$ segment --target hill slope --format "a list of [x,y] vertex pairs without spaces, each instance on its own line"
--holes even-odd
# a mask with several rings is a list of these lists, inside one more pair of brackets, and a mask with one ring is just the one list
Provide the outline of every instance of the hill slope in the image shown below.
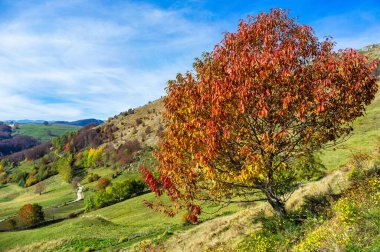
[[61,136],[66,134],[70,132],[75,132],[81,128],[78,126],[67,125],[53,124],[46,125],[42,124],[19,124],[17,129],[14,130],[13,135],[25,135],[30,136],[36,139],[41,142],[45,142],[51,140],[52,138]]
[[[144,199],[153,200],[153,194],[149,193],[103,208],[87,213],[77,218],[65,220],[59,223],[36,229],[13,232],[5,232],[0,235],[0,247],[5,250],[22,251],[31,251],[106,250],[124,249],[129,252],[133,246],[136,251],[157,247],[165,251],[180,251],[186,248],[193,251],[216,250],[214,251],[236,248],[236,243],[243,239],[254,239],[246,236],[261,230],[262,225],[253,223],[260,209],[268,209],[265,203],[250,206],[244,205],[232,205],[218,213],[201,215],[202,224],[198,226],[183,225],[178,216],[172,219],[145,207],[142,202]],[[93,174],[109,179],[113,184],[128,178],[139,178],[137,168],[141,165],[154,166],[152,151],[157,145],[159,135],[162,129],[162,119],[163,103],[161,99],[141,107],[121,113],[95,128],[81,140],[90,140],[87,137],[108,132],[95,147],[86,143],[83,150],[75,149],[75,158],[83,157],[84,152],[101,147],[106,149],[112,146],[115,153],[127,142],[138,141],[141,147],[124,165],[111,161],[84,168],[80,183],[84,186],[86,200],[96,192],[96,181],[88,181]],[[329,192],[330,187],[336,195],[348,187],[347,179],[352,169],[345,165],[350,159],[353,153],[364,152],[372,155],[379,145],[380,135],[380,93],[378,93],[375,100],[367,109],[366,115],[355,122],[353,135],[349,140],[333,149],[323,151],[319,154],[324,163],[329,169],[325,178],[303,186],[295,193],[288,203],[288,208],[295,209],[303,205],[303,196]],[[75,198],[75,191],[58,174],[46,180],[47,191],[41,195],[34,194],[35,185],[23,189],[14,183],[10,183],[0,188],[0,219],[15,214],[24,203],[41,203],[50,218],[53,211],[56,216],[65,216],[83,210],[83,201],[62,209],[57,206]],[[15,168],[24,171],[33,171],[34,161],[28,161]],[[219,205],[209,205],[204,210],[209,213],[218,209]],[[123,157],[128,154],[128,148],[120,150]],[[297,226],[293,229],[285,229],[290,233],[301,228]],[[324,225],[327,219],[319,220],[318,225]],[[315,228],[312,222],[305,233]],[[66,154],[62,150],[59,159]],[[279,236],[284,241],[289,237]],[[69,141],[77,139],[77,134]],[[36,167],[41,160],[36,160]],[[67,144],[63,149],[71,147]],[[271,215],[266,211],[267,216]]]

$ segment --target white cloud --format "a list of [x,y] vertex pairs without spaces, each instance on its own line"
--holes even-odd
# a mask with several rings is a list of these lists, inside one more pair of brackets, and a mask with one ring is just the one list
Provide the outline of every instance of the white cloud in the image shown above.
[[21,119],[26,117],[32,119],[42,118],[48,120],[75,119],[87,117],[95,117],[106,118],[129,108],[144,104],[163,95],[166,81],[175,77],[176,73],[190,68],[194,57],[199,56],[202,51],[212,49],[211,45],[221,40],[223,28],[218,24],[197,23],[186,19],[183,14],[185,10],[163,10],[150,5],[126,3],[120,6],[111,6],[107,7],[96,1],[50,1],[46,4],[42,4],[27,8],[19,8],[17,15],[0,24],[0,74],[1,104],[4,110],[0,115],[0,119]]
[[322,18],[311,23],[319,37],[328,36],[333,36],[333,40],[337,43],[335,48],[340,49],[350,48],[359,49],[371,44],[380,43],[380,33],[378,32],[380,29],[380,22],[374,16],[369,13],[363,12],[359,12],[356,10],[352,10],[351,12],[328,16]]
[[[235,30],[239,18],[244,18],[241,13],[234,12],[220,18],[212,19],[213,13],[198,9],[194,10],[186,7],[165,9],[139,2],[125,1],[81,0],[58,0],[56,1],[13,1],[12,13],[0,18],[0,104],[4,110],[0,114],[0,120],[17,119],[71,120],[90,117],[95,117],[104,119],[132,107],[142,105],[163,95],[167,80],[175,78],[177,72],[183,72],[190,69],[194,58],[200,56],[202,52],[212,50],[214,44],[221,40],[223,31]],[[365,13],[360,15],[361,23],[369,26],[351,29],[358,14],[353,12],[328,17],[308,23],[314,27],[320,37],[331,34],[338,43],[338,48],[352,47],[358,48],[371,43],[380,42],[380,24],[374,17]],[[203,20],[196,19],[203,15]]]

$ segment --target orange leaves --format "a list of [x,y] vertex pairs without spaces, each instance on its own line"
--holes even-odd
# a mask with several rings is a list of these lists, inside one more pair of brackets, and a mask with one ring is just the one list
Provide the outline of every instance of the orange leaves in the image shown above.
[[323,100],[322,100],[318,106],[317,106],[315,111],[317,112],[315,113],[321,113],[325,111],[325,104]]
[[284,178],[281,173],[291,168],[291,162],[299,156],[322,147],[326,143],[345,135],[350,131],[350,122],[363,114],[364,106],[374,99],[377,87],[375,78],[370,75],[376,63],[368,64],[367,60],[353,50],[335,52],[333,48],[334,44],[329,38],[321,42],[314,35],[311,27],[299,24],[287,16],[287,12],[275,8],[268,13],[262,13],[240,23],[237,32],[225,34],[224,38],[220,44],[216,45],[213,51],[196,60],[193,73],[179,74],[175,80],[168,82],[164,119],[166,127],[165,133],[160,142],[160,151],[157,155],[160,175],[158,179],[144,170],[146,182],[159,195],[166,193],[178,204],[189,203],[198,198],[220,199],[235,194],[242,194],[242,188],[247,191],[268,186],[284,185],[284,180],[271,185],[274,180]]
[[287,110],[289,106],[291,101],[291,98],[289,93],[288,92],[284,98],[282,98],[282,108],[286,110],[286,108]]
[[268,115],[268,111],[266,106],[264,105],[260,111],[258,112],[258,116],[261,118],[263,118],[267,116]]

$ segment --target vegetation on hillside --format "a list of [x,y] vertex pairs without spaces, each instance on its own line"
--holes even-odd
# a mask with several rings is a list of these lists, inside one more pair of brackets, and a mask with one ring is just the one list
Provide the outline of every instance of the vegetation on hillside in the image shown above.
[[358,154],[353,156],[349,164],[351,185],[337,195],[331,192],[307,197],[301,207],[290,213],[292,217],[286,220],[273,216],[258,215],[254,221],[261,223],[262,227],[259,231],[253,232],[237,244],[237,251],[350,251],[378,251],[380,247],[380,157],[379,152],[374,159],[366,155]]

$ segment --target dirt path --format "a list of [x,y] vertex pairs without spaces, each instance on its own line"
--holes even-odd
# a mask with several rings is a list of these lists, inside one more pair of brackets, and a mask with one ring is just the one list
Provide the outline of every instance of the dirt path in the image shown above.
[[77,193],[77,198],[75,200],[68,202],[66,202],[60,205],[56,206],[58,208],[74,203],[84,199],[83,188],[83,187],[79,182],[78,184],[77,192],[76,195]]

